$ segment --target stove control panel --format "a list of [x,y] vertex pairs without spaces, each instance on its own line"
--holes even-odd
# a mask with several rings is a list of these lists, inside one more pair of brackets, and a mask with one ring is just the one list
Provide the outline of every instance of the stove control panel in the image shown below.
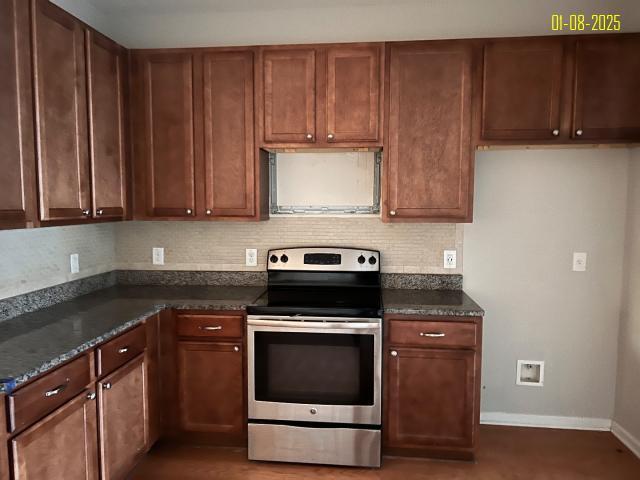
[[373,250],[350,248],[324,247],[299,247],[273,250],[268,251],[268,270],[316,271],[338,271],[361,272],[380,272],[380,252]]

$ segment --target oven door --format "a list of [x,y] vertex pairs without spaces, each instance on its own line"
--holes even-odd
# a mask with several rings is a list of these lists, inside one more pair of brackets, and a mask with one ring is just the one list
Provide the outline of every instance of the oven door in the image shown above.
[[381,319],[305,317],[248,316],[248,367],[249,419],[375,425],[381,424]]

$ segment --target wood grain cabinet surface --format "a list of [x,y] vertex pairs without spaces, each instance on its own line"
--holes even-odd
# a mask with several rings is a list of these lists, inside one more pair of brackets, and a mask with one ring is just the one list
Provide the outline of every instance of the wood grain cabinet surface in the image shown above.
[[31,58],[29,31],[29,3],[22,0],[0,0],[0,78],[0,172],[0,228],[22,228],[33,225],[37,220],[36,207],[35,147],[33,133]]
[[471,43],[463,41],[388,43],[388,69],[389,97],[386,126],[387,134],[384,160],[385,174],[383,190],[383,221],[471,221],[472,209],[473,161],[471,135],[471,111],[473,48]]
[[7,424],[5,402],[5,398],[4,394],[0,394],[0,425],[3,428],[0,428],[0,480],[10,480],[10,468],[8,452],[7,429],[3,427]]

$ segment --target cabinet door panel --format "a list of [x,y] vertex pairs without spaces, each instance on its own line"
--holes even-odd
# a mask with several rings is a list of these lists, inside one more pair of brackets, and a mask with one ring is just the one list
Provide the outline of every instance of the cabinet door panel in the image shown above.
[[327,142],[369,141],[374,142],[379,140],[379,122],[381,71],[381,55],[382,47],[378,45],[358,47],[332,47],[327,51]]
[[38,151],[40,214],[41,220],[63,220],[88,218],[91,209],[87,123],[84,34],[81,24],[68,14],[46,0],[33,0],[32,40],[34,60],[36,114],[36,134]]
[[563,63],[563,39],[552,39],[537,39],[493,41],[486,44],[484,50],[483,94],[482,107],[482,133],[482,139],[519,140],[537,139],[550,141],[560,137],[560,115]]
[[316,58],[315,49],[296,49],[288,50],[276,49],[272,50],[266,49],[263,54],[264,108],[264,141],[270,143],[313,143],[315,139],[315,130]]
[[255,212],[254,191],[254,137],[253,52],[249,51],[211,53],[204,56],[204,144],[205,166],[205,208],[207,216],[253,216]]
[[124,69],[126,64],[125,51],[115,43],[95,32],[87,32],[87,60],[89,103],[89,133],[92,171],[93,213],[95,218],[123,217],[125,213],[125,154],[123,89],[124,85]]
[[469,220],[471,215],[471,203],[470,186],[472,178],[471,133],[471,84],[472,52],[470,44],[463,42],[427,42],[416,44],[390,46],[390,103],[388,120],[387,171],[387,192],[385,220],[406,218],[441,221],[446,220]]
[[0,5],[0,80],[0,172],[0,228],[22,228],[35,219],[36,202],[35,159],[33,128],[29,27],[29,4],[21,0],[1,0]]
[[147,444],[148,426],[147,392],[144,356],[141,355],[98,383],[99,419],[101,446],[101,465],[102,479],[122,479],[134,466],[137,459],[144,453]]
[[596,38],[576,41],[576,70],[572,137],[577,139],[594,140],[640,140],[640,89],[639,85],[640,71],[640,36],[618,38]]
[[237,343],[178,342],[178,364],[181,428],[185,431],[226,433],[231,434],[241,434],[244,428],[245,419],[243,367],[241,345]]
[[144,128],[145,134],[142,156],[145,165],[147,215],[162,217],[188,217],[195,214],[195,153],[193,95],[193,59],[191,54],[157,54],[145,56],[140,59],[143,79],[144,109]]
[[83,393],[12,440],[14,480],[49,480],[54,479],[77,480],[98,480],[98,463],[96,417],[96,401],[87,399],[87,393]]
[[466,350],[445,350],[396,348],[397,356],[387,354],[388,368],[388,409],[386,432],[388,447],[473,447],[474,397],[475,352]]

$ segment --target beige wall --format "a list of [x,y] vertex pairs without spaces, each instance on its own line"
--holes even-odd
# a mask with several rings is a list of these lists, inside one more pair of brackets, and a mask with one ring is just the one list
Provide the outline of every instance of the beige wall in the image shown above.
[[[115,265],[115,224],[95,225],[40,228],[36,229],[0,231],[0,298],[5,298],[96,274],[113,270]],[[71,275],[69,255],[73,253],[79,253],[80,273]]]
[[[482,411],[489,412],[611,419],[614,406],[619,313],[622,284],[622,266],[629,150],[625,149],[491,151],[477,153],[475,213],[474,223],[465,227],[464,288],[486,310],[484,342]],[[545,384],[543,388],[514,385],[517,359],[546,361]],[[588,272],[572,272],[572,251],[588,252]]]
[[635,148],[629,170],[629,195],[625,252],[625,268],[623,297],[619,339],[618,378],[614,420],[631,435],[635,437],[638,449],[640,446],[640,150]]
[[[135,222],[117,225],[117,263],[119,268],[127,269],[210,270],[265,270],[267,249],[290,246],[335,245],[379,249],[382,253],[382,269],[387,272],[426,273],[461,273],[461,268],[445,270],[443,266],[443,250],[448,249],[459,249],[458,266],[462,264],[462,227],[451,224],[383,224],[379,218],[350,218],[294,217],[286,216],[259,223],[231,222]],[[255,267],[245,267],[245,248],[258,248],[259,266]],[[165,247],[165,265],[160,267],[151,264],[152,247]]]

